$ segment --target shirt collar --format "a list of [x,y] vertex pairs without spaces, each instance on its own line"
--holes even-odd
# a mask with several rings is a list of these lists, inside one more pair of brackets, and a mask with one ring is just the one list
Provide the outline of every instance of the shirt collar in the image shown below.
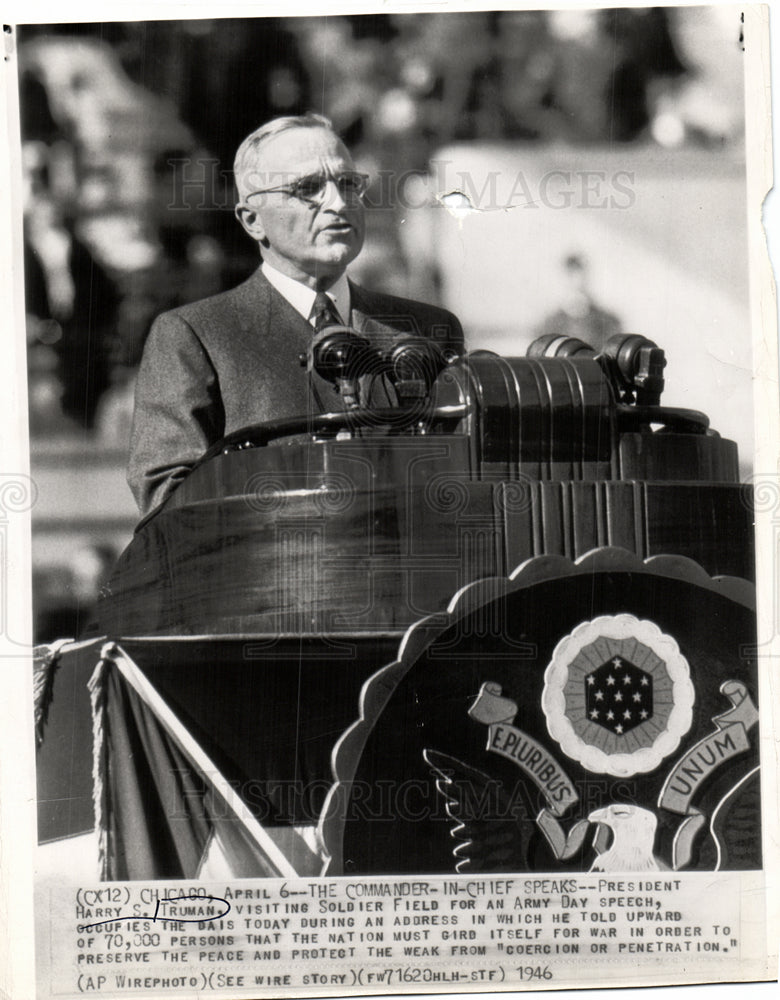
[[[261,268],[264,275],[269,282],[293,307],[304,318],[309,322],[316,295],[314,290],[276,269],[264,260]],[[349,283],[344,273],[339,278],[326,292],[344,323],[349,324],[350,319],[351,299]]]

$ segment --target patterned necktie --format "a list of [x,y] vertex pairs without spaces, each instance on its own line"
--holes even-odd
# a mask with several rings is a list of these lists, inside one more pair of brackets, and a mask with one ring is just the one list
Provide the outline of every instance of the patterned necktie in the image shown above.
[[[310,319],[313,323],[314,332],[319,333],[327,327],[335,324],[341,325],[342,321],[331,298],[324,292],[317,292],[310,314]],[[326,408],[318,390],[312,368],[309,366],[308,378],[310,392],[317,408],[320,413],[326,412]]]
[[318,292],[315,297],[311,313],[315,332],[319,332],[327,326],[334,325],[342,325],[342,320],[329,296],[324,292]]

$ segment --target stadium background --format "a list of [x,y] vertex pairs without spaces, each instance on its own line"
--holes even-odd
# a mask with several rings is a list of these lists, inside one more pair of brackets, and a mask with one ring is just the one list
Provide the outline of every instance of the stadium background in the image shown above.
[[150,322],[161,310],[230,287],[257,266],[255,249],[233,218],[232,155],[243,136],[270,116],[314,110],[327,114],[371,177],[368,245],[352,270],[365,285],[445,304],[461,316],[469,344],[521,355],[537,332],[584,308],[654,339],[668,351],[666,402],[708,411],[717,430],[738,441],[746,474],[752,449],[751,366],[747,266],[742,46],[738,11],[732,8],[633,9],[600,11],[461,13],[131,22],[21,27],[19,41],[31,463],[40,494],[32,515],[36,639],[77,634],[111,562],[131,534],[137,516],[124,477],[134,374]]

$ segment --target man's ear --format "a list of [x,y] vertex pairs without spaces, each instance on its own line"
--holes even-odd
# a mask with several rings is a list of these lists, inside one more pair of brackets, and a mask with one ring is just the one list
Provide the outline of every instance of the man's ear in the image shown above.
[[242,227],[252,239],[262,244],[266,239],[265,231],[261,221],[259,213],[248,205],[243,203],[238,203],[235,208],[235,214]]

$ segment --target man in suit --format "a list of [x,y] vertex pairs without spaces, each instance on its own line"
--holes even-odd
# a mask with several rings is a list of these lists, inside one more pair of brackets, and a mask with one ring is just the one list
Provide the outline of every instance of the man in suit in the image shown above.
[[212,444],[231,432],[262,421],[344,409],[344,402],[330,383],[301,368],[300,359],[323,320],[348,324],[371,342],[382,343],[403,334],[434,338],[441,347],[459,353],[463,345],[462,329],[455,315],[439,308],[362,289],[347,278],[346,269],[362,249],[365,228],[363,199],[367,178],[357,173],[348,151],[322,115],[274,119],[248,136],[237,151],[234,167],[238,198],[235,215],[249,236],[256,241],[263,261],[257,271],[236,289],[163,313],[151,327],[138,376],[128,479],[142,514],[159,506]]

